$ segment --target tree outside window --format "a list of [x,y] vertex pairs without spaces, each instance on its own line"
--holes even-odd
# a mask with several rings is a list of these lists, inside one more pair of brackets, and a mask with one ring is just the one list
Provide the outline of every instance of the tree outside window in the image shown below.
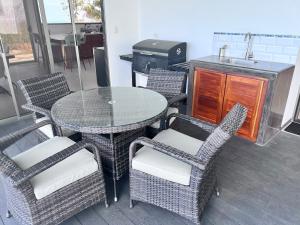
[[[101,22],[101,0],[71,0],[73,1],[75,22],[78,23],[100,22]],[[69,5],[67,0],[63,1],[61,1],[61,4],[64,11],[68,11],[69,9]]]

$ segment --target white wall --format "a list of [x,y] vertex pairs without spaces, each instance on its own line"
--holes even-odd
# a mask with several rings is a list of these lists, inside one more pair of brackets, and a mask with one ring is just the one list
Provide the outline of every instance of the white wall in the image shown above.
[[[300,19],[299,8],[300,10],[300,0],[294,0],[277,1],[269,0],[253,0],[249,1],[231,0],[224,1],[214,0],[188,0],[184,1],[180,0],[140,0],[140,39],[153,38],[182,41],[188,41],[188,58],[192,59],[212,54],[213,40],[213,33],[217,31],[222,32],[230,32],[243,33],[250,32],[254,33],[273,34],[300,35],[299,23]],[[299,69],[297,69],[293,79],[283,123],[292,119],[295,107],[297,103],[297,97],[299,93],[300,79]]]
[[[277,34],[300,35],[299,23],[300,19],[299,8],[300,10],[300,0],[294,0],[277,1],[269,0],[253,0],[249,1],[231,0],[224,1],[214,0],[131,0],[124,1],[119,0],[105,0],[106,23],[110,73],[113,86],[129,86],[131,83],[131,77],[130,64],[119,59],[119,54],[126,54],[132,52],[132,45],[138,41],[149,38],[153,38],[188,42],[188,59],[193,59],[212,54],[213,40],[213,34],[215,31],[226,32],[234,32],[243,33],[247,32],[269,34]],[[296,98],[300,84],[297,73],[293,80],[288,106],[286,110],[285,121],[291,119],[296,102]]]
[[299,24],[300,18],[299,10],[300,4],[300,0],[287,0],[283,1],[279,0],[253,0],[249,1],[233,0],[219,1],[221,0],[188,0],[184,1],[180,0],[140,0],[140,39],[153,38],[187,41],[189,47],[188,52],[189,58],[195,58],[211,54],[213,36],[213,32],[217,31],[230,32],[246,32],[274,34],[300,34]]
[[131,64],[125,61],[120,60],[119,56],[122,54],[127,54],[132,52],[132,45],[136,43],[139,39],[139,20],[138,16],[139,12],[138,5],[139,7],[138,0],[104,0],[105,14],[106,31],[107,39],[108,53],[110,76],[112,86],[131,86]]

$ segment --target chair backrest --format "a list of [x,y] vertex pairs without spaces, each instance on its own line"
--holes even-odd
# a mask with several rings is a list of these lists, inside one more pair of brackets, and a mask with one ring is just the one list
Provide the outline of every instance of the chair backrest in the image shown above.
[[93,56],[93,48],[96,47],[102,47],[103,45],[103,35],[101,34],[86,34],[85,37],[85,43],[79,46],[79,53],[81,58],[92,58]]
[[212,132],[203,144],[197,154],[198,157],[202,160],[207,163],[219,153],[220,147],[228,141],[239,129],[243,124],[246,118],[247,114],[247,108],[240,104],[238,102],[224,118],[217,128]]
[[[75,44],[74,35],[72,34],[70,34],[66,36],[65,39],[65,44],[68,46],[75,46]],[[76,37],[78,45],[86,43],[85,42],[85,36],[80,34],[76,34]]]
[[184,72],[171,71],[159,69],[150,69],[150,73],[148,77],[147,84],[147,88],[155,91],[165,96],[168,100],[173,97],[178,95],[184,92],[186,80],[186,73]]
[[3,149],[0,149],[0,174],[2,174],[5,178],[10,177],[17,173],[21,172],[21,169],[18,167],[16,163],[1,151]]
[[[45,109],[50,110],[53,104],[58,100],[66,95],[70,94],[70,90],[65,77],[61,72],[56,73],[44,76],[36,77],[18,81],[18,84],[24,95],[26,99],[27,103],[38,106]],[[41,115],[34,115],[35,119],[41,117]]]

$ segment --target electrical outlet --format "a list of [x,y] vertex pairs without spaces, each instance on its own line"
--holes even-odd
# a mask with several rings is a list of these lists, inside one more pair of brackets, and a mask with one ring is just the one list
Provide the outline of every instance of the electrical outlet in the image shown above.
[[116,34],[120,33],[119,32],[118,26],[115,26],[114,29],[114,33]]

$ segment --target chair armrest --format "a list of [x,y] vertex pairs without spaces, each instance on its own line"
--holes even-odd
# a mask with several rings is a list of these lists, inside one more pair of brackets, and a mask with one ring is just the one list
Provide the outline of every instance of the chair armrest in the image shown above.
[[170,119],[173,117],[179,118],[187,121],[210,133],[212,133],[215,129],[217,126],[217,125],[207,122],[205,122],[203,121],[190,116],[176,113],[175,113],[168,115],[166,122],[166,127],[168,128],[170,124]]
[[12,133],[7,135],[0,138],[0,151],[2,151],[4,150],[11,145],[29,133],[37,129],[46,125],[50,124],[54,125],[53,122],[49,121],[50,120],[46,120],[39,123],[37,123],[25,128]]
[[183,162],[184,162],[201,170],[205,170],[206,164],[197,157],[188,153],[182,151],[168,145],[166,145],[160,142],[155,141],[151,139],[145,137],[141,137],[131,143],[130,148],[129,158],[130,162],[130,168],[131,166],[131,162],[135,155],[137,145],[147,146],[148,147],[163,153]]
[[168,104],[170,106],[171,106],[176,103],[183,101],[187,99],[187,95],[185,94],[181,94],[179,95],[172,97],[174,98],[169,99]]
[[22,108],[33,112],[38,113],[45,116],[50,119],[51,119],[51,111],[46,109],[42,108],[41,107],[30,104],[26,104],[22,106]]
[[14,186],[18,186],[29,180],[40,173],[50,168],[51,167],[67,158],[76,153],[84,148],[91,148],[95,156],[95,158],[98,164],[99,169],[102,169],[100,154],[97,148],[94,144],[85,141],[81,141],[81,142],[75,144],[51,156],[36,164],[29,168],[18,173],[12,177],[13,183],[14,181]]

